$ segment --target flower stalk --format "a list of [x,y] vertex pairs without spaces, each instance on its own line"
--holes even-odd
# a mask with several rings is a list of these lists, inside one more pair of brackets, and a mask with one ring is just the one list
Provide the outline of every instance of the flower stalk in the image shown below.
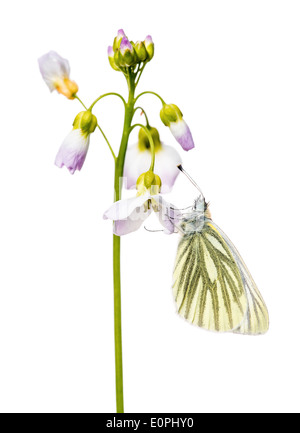
[[[131,42],[121,28],[108,50],[108,60],[113,70],[123,74],[128,84],[128,97],[127,102],[120,94],[113,92],[102,94],[88,107],[78,96],[78,85],[70,79],[70,63],[53,50],[39,58],[39,65],[42,76],[50,91],[56,91],[71,100],[77,99],[85,110],[77,114],[73,123],[73,128],[63,142],[56,156],[55,163],[60,168],[65,166],[71,174],[82,169],[89,147],[91,134],[98,128],[109,148],[114,161],[114,204],[103,214],[104,219],[114,220],[113,233],[113,270],[114,292],[114,321],[116,402],[117,413],[124,413],[123,382],[122,337],[121,286],[121,236],[136,231],[153,211],[157,216],[166,234],[172,234],[177,220],[176,207],[165,201],[161,194],[171,189],[178,174],[177,166],[181,163],[181,158],[175,149],[161,143],[157,129],[150,125],[148,117],[141,106],[135,106],[138,99],[147,93],[155,96],[162,102],[161,119],[185,151],[194,147],[191,134],[178,107],[173,104],[167,105],[160,95],[151,91],[146,91],[135,97],[135,91],[145,67],[154,57],[154,44],[151,36],[147,36],[144,41]],[[113,150],[96,117],[92,112],[98,102],[108,96],[116,96],[123,102],[125,110],[122,137],[118,153]],[[127,181],[125,187],[135,187],[137,191],[136,196],[122,201],[122,181],[124,174]],[[138,146],[128,148],[129,135],[136,127],[140,127]],[[134,115],[139,108],[145,117],[146,125],[132,123]]]
[[[116,397],[117,413],[124,413],[123,383],[123,372],[122,349],[122,334],[121,311],[121,274],[120,263],[121,241],[120,236],[113,235],[113,263],[114,285],[114,324],[115,346],[115,364],[116,386]],[[115,162],[115,176],[114,187],[115,195],[114,200],[115,202],[121,199],[122,183],[123,172],[126,153],[134,111],[135,76],[129,72],[128,83],[128,91],[129,89],[128,101],[125,106],[125,115],[122,138],[118,155]]]

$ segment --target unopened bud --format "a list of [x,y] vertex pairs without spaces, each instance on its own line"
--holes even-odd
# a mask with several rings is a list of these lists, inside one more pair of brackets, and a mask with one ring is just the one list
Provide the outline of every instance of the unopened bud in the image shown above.
[[120,49],[119,48],[120,56],[121,60],[119,60],[121,64],[123,62],[125,66],[129,66],[133,65],[135,59],[135,55],[134,50],[132,45],[126,37],[123,37],[123,38],[121,42]]
[[111,66],[114,70],[118,71],[120,70],[116,64],[114,58],[114,52],[112,47],[110,45],[108,48],[108,56],[109,62]]
[[125,65],[125,64],[122,57],[120,53],[120,51],[118,48],[114,53],[114,62],[116,66],[120,68],[120,67],[124,67]]
[[134,49],[137,56],[138,61],[140,62],[144,62],[147,58],[148,56],[144,42],[139,41],[134,44]]
[[120,48],[121,42],[124,36],[125,38],[126,36],[124,32],[124,30],[120,29],[118,32],[118,33],[114,40],[113,45],[113,49],[114,51]]
[[149,61],[153,58],[154,54],[154,44],[150,35],[148,35],[145,39],[144,43],[145,45],[146,50],[148,55],[148,59]]

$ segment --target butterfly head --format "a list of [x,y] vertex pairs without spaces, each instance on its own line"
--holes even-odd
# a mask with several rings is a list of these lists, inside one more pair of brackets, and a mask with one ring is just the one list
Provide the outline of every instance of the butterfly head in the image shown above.
[[206,205],[204,197],[201,195],[194,201],[193,210],[195,212],[204,213],[205,211]]

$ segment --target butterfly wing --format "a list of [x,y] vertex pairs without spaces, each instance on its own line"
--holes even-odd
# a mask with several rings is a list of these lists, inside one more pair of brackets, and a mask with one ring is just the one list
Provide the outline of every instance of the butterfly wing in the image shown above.
[[248,309],[244,320],[234,332],[239,334],[256,335],[263,334],[267,332],[269,328],[269,317],[266,305],[250,273],[236,248],[227,236],[213,221],[207,222],[215,232],[217,237],[221,236],[225,242],[235,260],[240,271],[241,276],[246,293],[248,304]]
[[179,242],[173,277],[174,278],[173,291],[178,313],[190,322],[210,331],[227,332],[237,330],[244,321],[248,310],[248,304],[247,297],[240,271],[232,252],[220,233],[206,220],[202,231],[185,234]]

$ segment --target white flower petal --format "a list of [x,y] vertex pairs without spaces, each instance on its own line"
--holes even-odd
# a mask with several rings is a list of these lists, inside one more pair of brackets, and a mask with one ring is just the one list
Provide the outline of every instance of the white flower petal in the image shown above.
[[171,122],[170,127],[171,132],[176,140],[177,140],[184,150],[186,151],[190,150],[195,147],[194,144],[191,132],[188,126],[184,120],[180,119],[176,122]]
[[[127,199],[120,200],[116,202],[104,213],[103,218],[106,219],[110,219],[115,221],[119,220],[123,220],[131,216],[135,211],[135,209],[139,208],[144,205],[144,203],[149,199],[150,195],[148,192],[145,194],[140,196]],[[137,221],[139,215],[141,214],[138,210],[134,216]]]
[[42,56],[38,59],[40,71],[44,80],[52,92],[56,87],[55,83],[58,81],[62,81],[66,78],[69,78],[70,70],[69,62],[54,51],[50,51],[50,52]]
[[126,156],[123,175],[126,179],[124,186],[128,189],[135,188],[138,177],[149,169],[151,161],[151,156],[150,152],[146,151],[139,151],[138,144],[134,144],[136,145],[129,146],[126,153]]
[[165,193],[170,192],[172,188],[179,173],[177,166],[183,162],[179,154],[173,146],[163,145],[162,149],[157,152],[155,160],[155,167],[154,172],[160,177],[162,182],[161,193]]
[[[178,152],[172,146],[164,145],[162,142],[162,148],[158,150],[155,156],[155,165],[154,172],[161,178],[162,184],[162,188],[161,192],[165,193],[171,190],[179,171],[177,167],[182,161]],[[129,147],[126,154],[126,158],[124,168],[124,177],[126,177],[125,185],[127,189],[135,188],[137,180],[140,175],[148,170],[151,162],[151,150],[145,150],[143,151],[139,150],[138,143]]]
[[55,160],[55,164],[60,168],[66,166],[73,175],[76,170],[81,170],[86,157],[87,152],[89,147],[90,136],[83,135],[81,129],[73,129],[67,136],[61,146],[59,150]]

